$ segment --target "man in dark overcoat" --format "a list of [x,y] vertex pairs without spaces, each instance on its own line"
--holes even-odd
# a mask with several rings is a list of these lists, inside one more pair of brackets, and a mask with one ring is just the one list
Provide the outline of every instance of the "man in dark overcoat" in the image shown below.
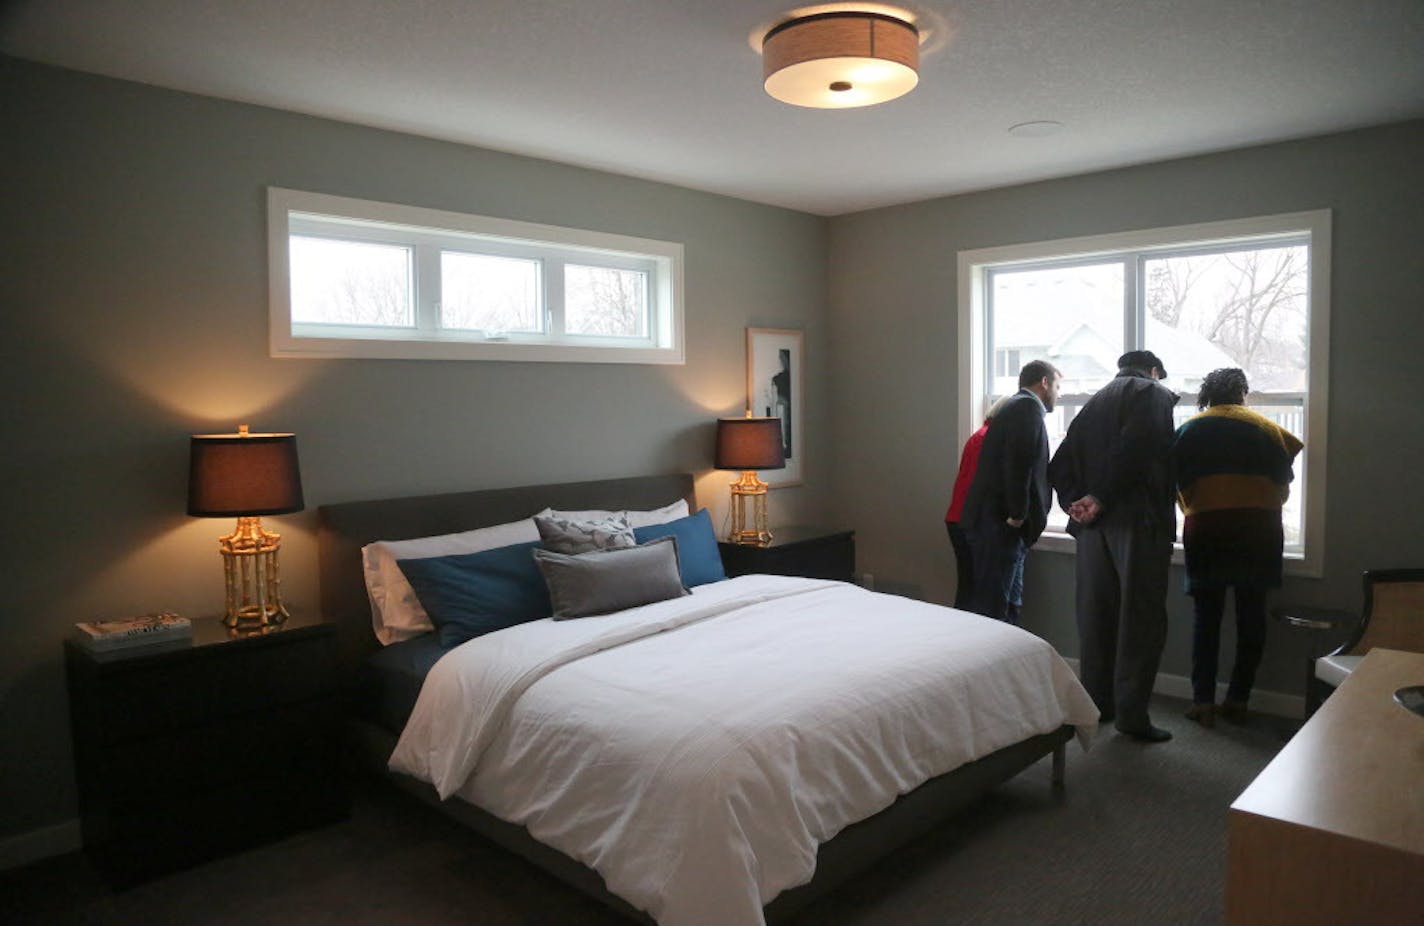
[[1022,581],[1022,571],[1027,549],[1037,541],[1045,526],[1052,497],[1047,478],[1048,440],[1043,417],[1055,407],[1062,374],[1047,361],[1033,360],[1020,371],[1018,392],[1003,402],[990,421],[983,440],[975,475],[965,500],[960,523],[970,547],[974,586],[967,610],[1018,625],[1021,619],[1014,590]]
[[1117,376],[1092,396],[1073,420],[1049,467],[1049,478],[1070,521],[1068,530],[1076,539],[1076,614],[1080,640],[1080,677],[1098,706],[1104,722],[1114,721],[1118,730],[1143,742],[1165,742],[1172,734],[1150,724],[1148,705],[1166,636],[1167,622],[1165,599],[1176,524],[1169,452],[1174,434],[1173,409],[1178,397],[1158,381],[1167,375],[1159,358],[1150,351],[1131,351],[1119,358]]

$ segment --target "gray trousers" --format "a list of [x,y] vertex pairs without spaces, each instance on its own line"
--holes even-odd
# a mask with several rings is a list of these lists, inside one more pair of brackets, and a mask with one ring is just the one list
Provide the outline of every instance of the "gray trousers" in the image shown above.
[[1170,532],[1122,517],[1079,530],[1076,545],[1076,609],[1080,643],[1080,677],[1105,719],[1115,718],[1117,729],[1140,733],[1149,727],[1148,705],[1166,636],[1167,620],[1165,602],[1172,545]]

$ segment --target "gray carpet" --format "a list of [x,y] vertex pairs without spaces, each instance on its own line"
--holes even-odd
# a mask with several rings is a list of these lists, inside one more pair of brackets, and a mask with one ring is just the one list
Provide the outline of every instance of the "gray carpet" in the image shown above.
[[[1153,720],[1177,734],[1174,742],[1147,746],[1104,731],[1087,754],[1070,743],[1067,790],[1056,795],[1050,787],[1047,759],[1022,773],[955,821],[902,849],[800,914],[796,926],[917,926],[1013,924],[1217,924],[1221,922],[1226,810],[1299,724],[1259,715],[1243,728],[1222,724],[1208,732],[1181,718],[1185,703],[1160,698]],[[118,893],[109,892],[79,854],[0,875],[0,920],[44,924],[404,924],[627,926],[622,918],[382,784],[359,787],[351,820]]]

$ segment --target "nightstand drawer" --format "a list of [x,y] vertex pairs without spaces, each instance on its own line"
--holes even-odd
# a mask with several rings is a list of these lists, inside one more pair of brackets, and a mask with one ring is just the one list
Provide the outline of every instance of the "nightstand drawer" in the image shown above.
[[330,696],[314,701],[235,716],[157,737],[136,739],[104,748],[99,758],[104,770],[101,787],[113,808],[154,806],[172,796],[230,791],[251,788],[263,791],[297,780],[335,781],[338,776],[342,729],[338,698]]
[[745,545],[725,542],[718,544],[725,571],[732,577],[753,573],[758,573],[849,581],[853,581],[855,566],[854,532],[845,530],[793,526],[773,529],[773,539],[768,545]]
[[141,737],[255,710],[278,707],[332,694],[337,687],[334,637],[328,633],[285,640],[281,646],[264,645],[266,641],[233,644],[212,652],[193,650],[190,658],[175,658],[153,663],[138,659],[106,667],[103,695],[91,702],[93,733],[100,742],[111,743],[134,737]]
[[836,544],[812,551],[799,549],[769,550],[749,561],[745,570],[780,575],[851,581],[854,569],[854,548],[848,544]]
[[85,838],[89,854],[116,886],[124,887],[230,853],[259,845],[306,828],[332,823],[347,815],[350,797],[342,781],[283,780],[279,775],[242,787],[214,788],[207,794],[164,794],[157,790],[147,805],[117,808],[96,820],[85,819]]

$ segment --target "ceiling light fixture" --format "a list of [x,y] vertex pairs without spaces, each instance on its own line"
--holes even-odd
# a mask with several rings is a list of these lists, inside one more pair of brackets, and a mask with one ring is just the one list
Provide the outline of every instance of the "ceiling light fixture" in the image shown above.
[[913,23],[884,13],[864,11],[838,11],[813,14],[787,20],[768,30],[763,41],[764,87],[769,95],[788,104],[817,108],[849,108],[876,104],[901,97],[918,84],[919,32]]

